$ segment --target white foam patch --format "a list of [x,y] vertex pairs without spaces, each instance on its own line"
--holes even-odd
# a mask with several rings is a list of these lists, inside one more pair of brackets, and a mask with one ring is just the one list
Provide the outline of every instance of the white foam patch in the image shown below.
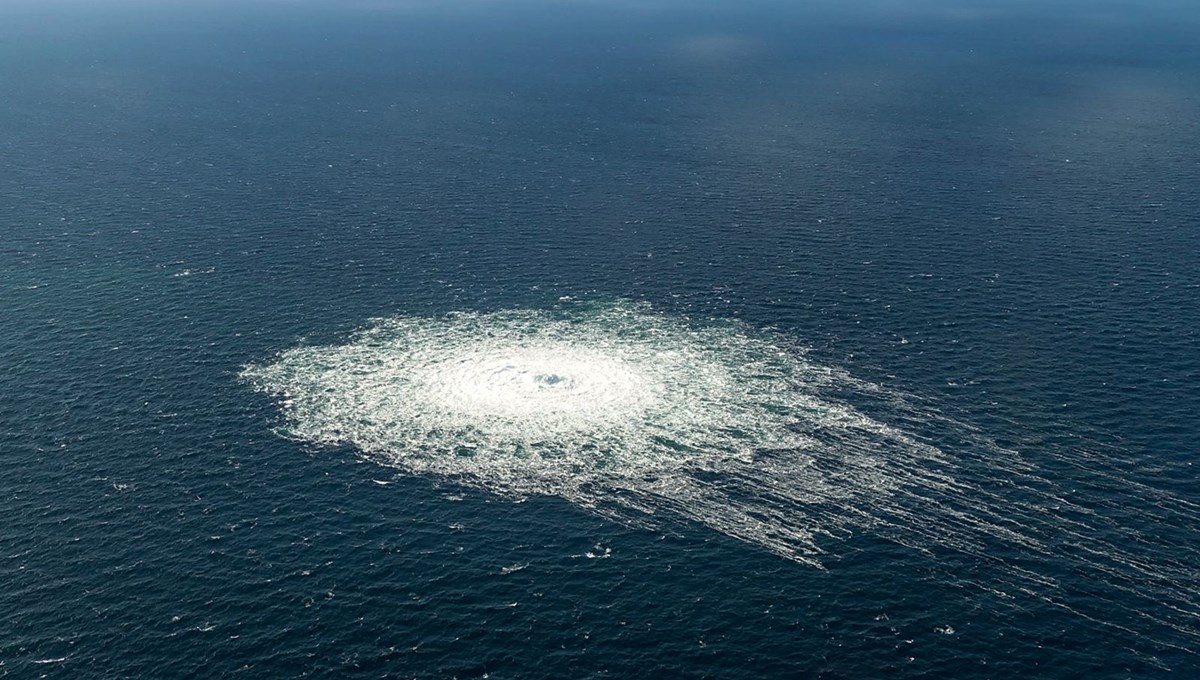
[[[414,474],[437,476],[513,498],[539,494],[558,496],[593,512],[636,525],[660,527],[668,520],[688,520],[799,562],[820,567],[823,550],[835,539],[866,531],[926,553],[948,550],[986,565],[1005,579],[974,584],[1000,594],[1025,593],[1116,627],[1100,612],[1142,601],[1138,616],[1194,639],[1200,636],[1195,562],[1149,557],[1116,542],[1137,533],[1082,507],[1019,456],[926,406],[810,360],[784,338],[733,323],[696,324],[631,303],[573,304],[551,311],[522,310],[381,319],[343,344],[292,348],[265,364],[246,367],[242,377],[259,389],[277,396],[286,416],[285,435],[320,444],[351,444],[377,462]],[[1035,566],[1065,559],[1106,587],[1112,598],[1081,594],[1096,609],[1077,610],[1069,593]],[[1125,485],[1143,498],[1153,496],[1169,522],[1197,520],[1197,506],[1157,491]],[[906,431],[908,423],[955,441],[953,455]],[[1066,464],[1102,477],[1111,468],[1082,454]],[[857,409],[838,395],[853,395]]]
[[271,364],[246,368],[244,376],[261,389],[280,395],[292,436],[324,444],[350,443],[381,460],[414,473],[449,475],[501,494],[554,494],[591,504],[585,488],[598,483],[641,489],[650,477],[750,463],[757,451],[775,448],[811,449],[817,444],[793,425],[839,422],[871,427],[871,423],[837,405],[819,402],[799,386],[828,379],[798,354],[730,328],[696,328],[633,305],[612,305],[579,314],[514,311],[485,314],[459,313],[440,318],[403,317],[378,321],[346,345],[290,349]]

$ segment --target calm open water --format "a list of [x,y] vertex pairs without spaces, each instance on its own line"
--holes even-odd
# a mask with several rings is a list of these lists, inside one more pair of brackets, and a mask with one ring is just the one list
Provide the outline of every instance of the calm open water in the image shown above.
[[[1192,677],[1200,672],[1200,254],[1200,8],[1186,2],[912,3],[625,2],[51,2],[0,4],[0,677],[92,677],[747,678]],[[829,396],[938,450],[943,460],[879,457],[885,474],[948,470],[960,487],[919,490],[876,513],[868,495],[820,510],[751,497],[777,516],[829,516],[839,529],[819,538],[819,568],[718,530],[725,517],[644,525],[600,515],[558,494],[503,495],[441,476],[405,474],[347,445],[320,446],[286,435],[278,400],[249,386],[241,373],[299,345],[341,345],[376,318],[555,308],[566,298],[602,305],[638,305],[700,327],[737,322],[742,333],[786,338],[811,361],[854,377]],[[984,515],[1009,533],[972,524]],[[879,390],[919,407],[896,408]]]

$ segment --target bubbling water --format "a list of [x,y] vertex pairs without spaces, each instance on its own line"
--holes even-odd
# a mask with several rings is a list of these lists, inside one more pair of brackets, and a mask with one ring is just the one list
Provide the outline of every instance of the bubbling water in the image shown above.
[[482,419],[507,421],[525,431],[553,428],[576,432],[603,427],[607,423],[641,416],[659,400],[660,385],[622,358],[609,356],[560,343],[538,346],[516,343],[502,343],[494,347],[427,366],[418,377],[418,390],[444,414],[454,414],[472,422]]
[[[1073,501],[1072,491],[1043,476],[1020,456],[913,399],[814,362],[784,337],[728,322],[698,324],[656,312],[647,306],[621,302],[609,304],[574,304],[552,311],[521,310],[380,319],[344,344],[290,348],[268,363],[245,367],[242,377],[258,389],[279,396],[287,436],[318,444],[351,444],[373,460],[405,472],[447,479],[504,496],[554,495],[594,513],[634,525],[658,528],[671,521],[694,522],[798,562],[821,568],[825,545],[857,533],[870,533],[928,554],[936,550],[990,566],[994,578],[981,586],[1006,598],[1018,592],[1127,630],[1111,619],[1113,611],[1135,611],[1133,618],[1200,641],[1200,601],[1195,564],[1153,552],[1154,539]],[[1139,499],[1151,499],[1161,522],[1188,527],[1200,520],[1197,505],[1113,475],[1114,461],[1090,452],[1074,452],[1055,461]],[[1058,560],[1071,562],[1087,587],[1074,595],[1048,574]],[[957,443],[951,453],[910,431],[915,427]],[[1134,554],[1125,545],[1142,544],[1142,553]],[[838,395],[853,395],[855,407]]]
[[262,390],[283,395],[291,435],[325,444],[349,442],[378,459],[415,473],[449,474],[501,494],[551,493],[573,498],[595,481],[622,484],[654,474],[709,468],[737,460],[749,462],[758,450],[806,446],[810,441],[794,424],[837,407],[820,404],[796,386],[821,378],[800,354],[728,327],[697,328],[634,305],[614,305],[579,313],[518,310],[492,313],[458,313],[440,318],[402,317],[378,321],[345,346],[295,348],[281,354],[273,364],[247,368],[243,375]]

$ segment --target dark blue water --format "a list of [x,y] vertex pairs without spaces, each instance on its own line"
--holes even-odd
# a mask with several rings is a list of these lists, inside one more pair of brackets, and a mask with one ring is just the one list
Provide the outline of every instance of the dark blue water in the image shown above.
[[[777,3],[509,3],[433,2],[71,3],[0,5],[0,624],[0,675],[16,677],[1015,677],[1191,677],[1200,671],[1200,471],[1195,464],[1200,428],[1200,12],[1189,3],[821,3],[803,10]],[[919,402],[955,427],[910,418],[850,390],[838,397],[959,460],[964,489],[1039,537],[1040,551],[984,541],[989,560],[942,543],[916,550],[886,525],[823,539],[823,570],[795,563],[694,522],[651,530],[603,518],[552,495],[514,500],[366,462],[352,446],[318,447],[280,436],[277,403],[238,379],[242,368],[302,343],[340,343],[374,317],[553,307],[562,298],[643,301],[662,314],[785,334],[821,363]],[[1024,459],[1028,477],[999,480],[964,431]],[[956,536],[955,501],[944,499],[946,532]],[[1015,573],[1030,574],[1040,585],[1012,592]],[[1042,507],[1046,494],[1071,502],[1070,511]]]

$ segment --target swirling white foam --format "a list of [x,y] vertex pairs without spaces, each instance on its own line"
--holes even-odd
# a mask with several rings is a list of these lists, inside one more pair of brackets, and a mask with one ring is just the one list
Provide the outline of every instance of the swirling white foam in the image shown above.
[[769,343],[725,330],[689,328],[674,321],[627,307],[612,307],[583,318],[529,311],[453,315],[436,319],[407,317],[379,321],[346,346],[298,348],[285,353],[273,365],[249,368],[245,375],[265,390],[285,395],[292,434],[321,443],[348,442],[413,472],[455,475],[500,493],[570,493],[589,482],[634,478],[686,468],[709,467],[729,458],[747,460],[758,448],[802,445],[805,439],[785,426],[799,413],[822,408],[792,385],[806,379],[807,365]]
[[[381,319],[343,345],[290,348],[269,363],[246,367],[242,376],[259,389],[277,395],[286,415],[285,434],[317,444],[351,444],[378,462],[415,474],[436,476],[512,498],[545,493],[624,522],[656,528],[673,519],[690,520],[802,563],[820,567],[824,545],[861,530],[928,553],[946,549],[1006,574],[1007,582],[975,584],[1006,596],[1019,591],[1116,627],[1124,624],[1104,618],[1106,599],[1087,592],[1074,599],[1057,581],[1029,565],[1068,558],[1114,594],[1146,603],[1137,616],[1200,640],[1195,561],[1133,553],[1112,536],[1137,534],[1083,507],[1019,456],[912,400],[811,361],[785,338],[728,322],[700,324],[658,313],[643,304],[572,304],[553,311],[522,310]],[[1170,515],[1164,521],[1196,521],[1197,506],[1151,489],[1133,489]],[[911,424],[957,442],[953,455],[900,428]],[[1065,463],[1104,476],[1105,464],[1076,460]],[[853,394],[857,409],[836,395]]]

